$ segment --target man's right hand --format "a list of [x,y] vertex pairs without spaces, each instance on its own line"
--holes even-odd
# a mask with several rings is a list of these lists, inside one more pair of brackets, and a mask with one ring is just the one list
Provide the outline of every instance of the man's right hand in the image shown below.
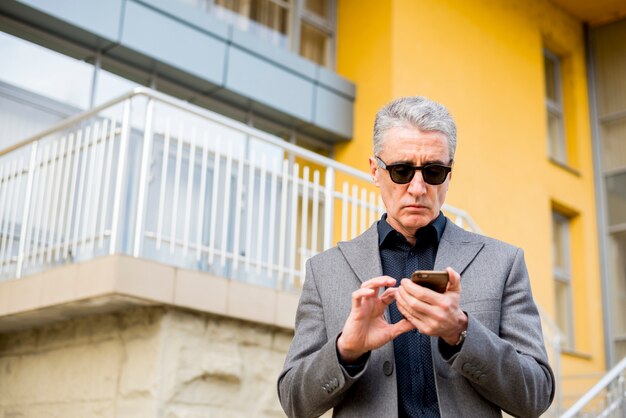
[[[414,328],[410,322],[404,319],[394,324],[389,324],[383,315],[387,306],[393,302],[397,288],[395,288],[396,280],[388,276],[380,276],[364,282],[360,288],[352,293],[352,306],[350,314],[337,341],[337,349],[342,360],[347,363],[354,362],[367,352],[382,346],[399,335]],[[388,288],[379,296],[379,290],[384,287]]]

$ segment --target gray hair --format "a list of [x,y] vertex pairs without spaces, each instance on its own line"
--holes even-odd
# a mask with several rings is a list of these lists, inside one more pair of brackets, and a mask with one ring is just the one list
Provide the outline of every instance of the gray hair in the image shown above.
[[445,135],[448,141],[450,157],[451,161],[454,157],[456,146],[456,126],[452,117],[446,107],[425,97],[418,96],[399,98],[389,103],[379,110],[376,115],[373,134],[373,147],[374,155],[379,155],[382,150],[384,137],[389,129],[397,127],[405,127],[409,126],[414,127],[426,132],[439,132]]

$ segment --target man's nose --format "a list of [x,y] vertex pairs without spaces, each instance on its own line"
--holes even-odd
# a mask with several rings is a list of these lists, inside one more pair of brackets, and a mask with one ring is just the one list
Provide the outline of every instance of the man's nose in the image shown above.
[[408,193],[414,196],[419,196],[425,194],[427,189],[427,184],[424,182],[423,177],[421,170],[417,170],[413,178],[409,183],[408,190],[407,188]]

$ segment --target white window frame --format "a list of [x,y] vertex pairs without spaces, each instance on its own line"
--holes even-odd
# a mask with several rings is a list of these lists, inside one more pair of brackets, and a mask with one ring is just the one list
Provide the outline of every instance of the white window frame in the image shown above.
[[[546,120],[548,124],[548,132],[549,130],[549,116],[552,115],[558,120],[558,126],[559,136],[555,140],[556,149],[552,150],[551,138],[547,134],[548,144],[548,153],[550,158],[559,163],[563,164],[567,164],[567,144],[565,134],[562,87],[561,66],[561,58],[549,50],[544,49],[544,75],[546,62],[552,63],[554,70],[554,78],[552,81],[555,87],[555,91],[556,99],[549,98],[547,94],[545,95],[546,111]],[[549,82],[546,79],[546,84]]]
[[[553,276],[555,284],[555,291],[556,293],[556,283],[565,285],[567,289],[566,302],[566,308],[567,324],[565,324],[566,329],[561,329],[564,337],[562,343],[565,348],[574,349],[575,345],[574,318],[571,264],[571,218],[557,211],[552,212],[553,234],[558,230],[562,232],[559,241],[562,245],[561,249],[553,247],[553,251],[560,251],[560,254],[553,254]],[[555,261],[558,255],[563,262],[563,266],[557,266]],[[555,294],[555,310],[559,311],[559,308]],[[560,224],[560,228],[555,228],[556,224]]]

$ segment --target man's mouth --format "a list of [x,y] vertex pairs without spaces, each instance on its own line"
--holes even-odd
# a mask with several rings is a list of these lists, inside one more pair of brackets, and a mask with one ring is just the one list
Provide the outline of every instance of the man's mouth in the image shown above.
[[418,204],[411,204],[403,206],[408,209],[414,209],[419,210],[428,209],[428,207],[424,205]]

